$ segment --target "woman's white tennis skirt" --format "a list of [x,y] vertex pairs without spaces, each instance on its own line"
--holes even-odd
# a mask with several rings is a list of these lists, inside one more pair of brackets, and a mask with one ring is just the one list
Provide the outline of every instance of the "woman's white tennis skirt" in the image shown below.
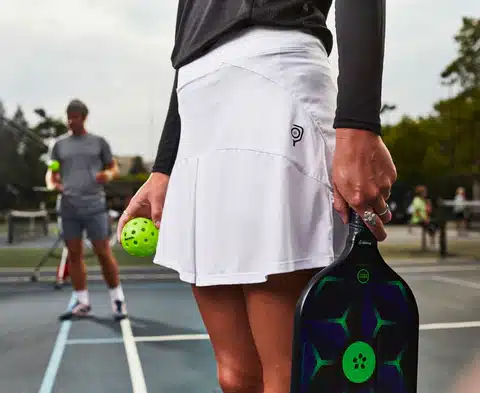
[[335,143],[335,132],[332,126],[336,104],[336,89],[326,52],[318,39],[302,32],[261,28],[254,28],[234,37],[179,71],[178,96],[181,121],[181,137],[177,158],[169,183],[154,263],[176,270],[182,280],[200,286],[265,282],[269,275],[327,266],[342,251],[347,231],[334,211],[331,178],[332,155]]

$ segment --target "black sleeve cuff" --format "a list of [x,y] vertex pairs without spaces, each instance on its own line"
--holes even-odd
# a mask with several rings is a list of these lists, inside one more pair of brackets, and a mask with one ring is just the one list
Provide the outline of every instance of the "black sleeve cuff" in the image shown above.
[[346,129],[362,130],[369,131],[381,136],[382,134],[382,129],[380,123],[369,123],[363,122],[353,119],[335,119],[333,127],[337,129],[341,128]]

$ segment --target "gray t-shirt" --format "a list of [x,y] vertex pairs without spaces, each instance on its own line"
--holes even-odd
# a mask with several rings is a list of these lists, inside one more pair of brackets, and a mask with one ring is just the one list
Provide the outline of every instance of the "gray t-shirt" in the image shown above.
[[52,149],[51,155],[51,159],[59,161],[60,165],[60,174],[64,190],[61,197],[60,206],[62,217],[82,216],[100,213],[106,211],[106,201],[104,187],[96,181],[96,174],[104,169],[112,162],[113,158],[111,150],[109,145],[104,138],[88,133],[79,136],[69,135],[64,135],[57,139]]

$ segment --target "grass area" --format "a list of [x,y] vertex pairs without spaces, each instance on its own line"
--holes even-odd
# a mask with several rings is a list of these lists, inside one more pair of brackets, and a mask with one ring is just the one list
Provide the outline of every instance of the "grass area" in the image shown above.
[[[0,267],[20,267],[18,268],[34,267],[48,251],[47,249],[27,248],[0,248]],[[118,261],[120,266],[145,266],[152,265],[152,258],[150,257],[141,258],[132,256],[128,254],[119,246],[115,246],[113,251]],[[58,266],[61,253],[61,248],[55,251],[55,257],[48,259],[44,266],[49,266],[54,267]],[[86,265],[93,266],[99,265],[97,259],[90,252],[86,254],[87,258],[85,259]]]

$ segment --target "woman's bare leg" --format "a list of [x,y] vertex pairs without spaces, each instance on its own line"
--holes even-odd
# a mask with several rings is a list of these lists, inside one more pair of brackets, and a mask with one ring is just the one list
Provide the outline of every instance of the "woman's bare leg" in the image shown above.
[[250,328],[242,286],[221,286],[199,287],[193,286],[193,292],[203,320],[211,339],[217,363],[217,370],[219,383],[224,393],[263,393],[262,368]]
[[297,301],[309,281],[319,269],[299,271],[293,273],[274,275],[270,276],[267,282],[259,284],[245,285],[244,290],[250,325],[262,365],[264,389],[262,393],[290,393],[290,383],[294,318]]

